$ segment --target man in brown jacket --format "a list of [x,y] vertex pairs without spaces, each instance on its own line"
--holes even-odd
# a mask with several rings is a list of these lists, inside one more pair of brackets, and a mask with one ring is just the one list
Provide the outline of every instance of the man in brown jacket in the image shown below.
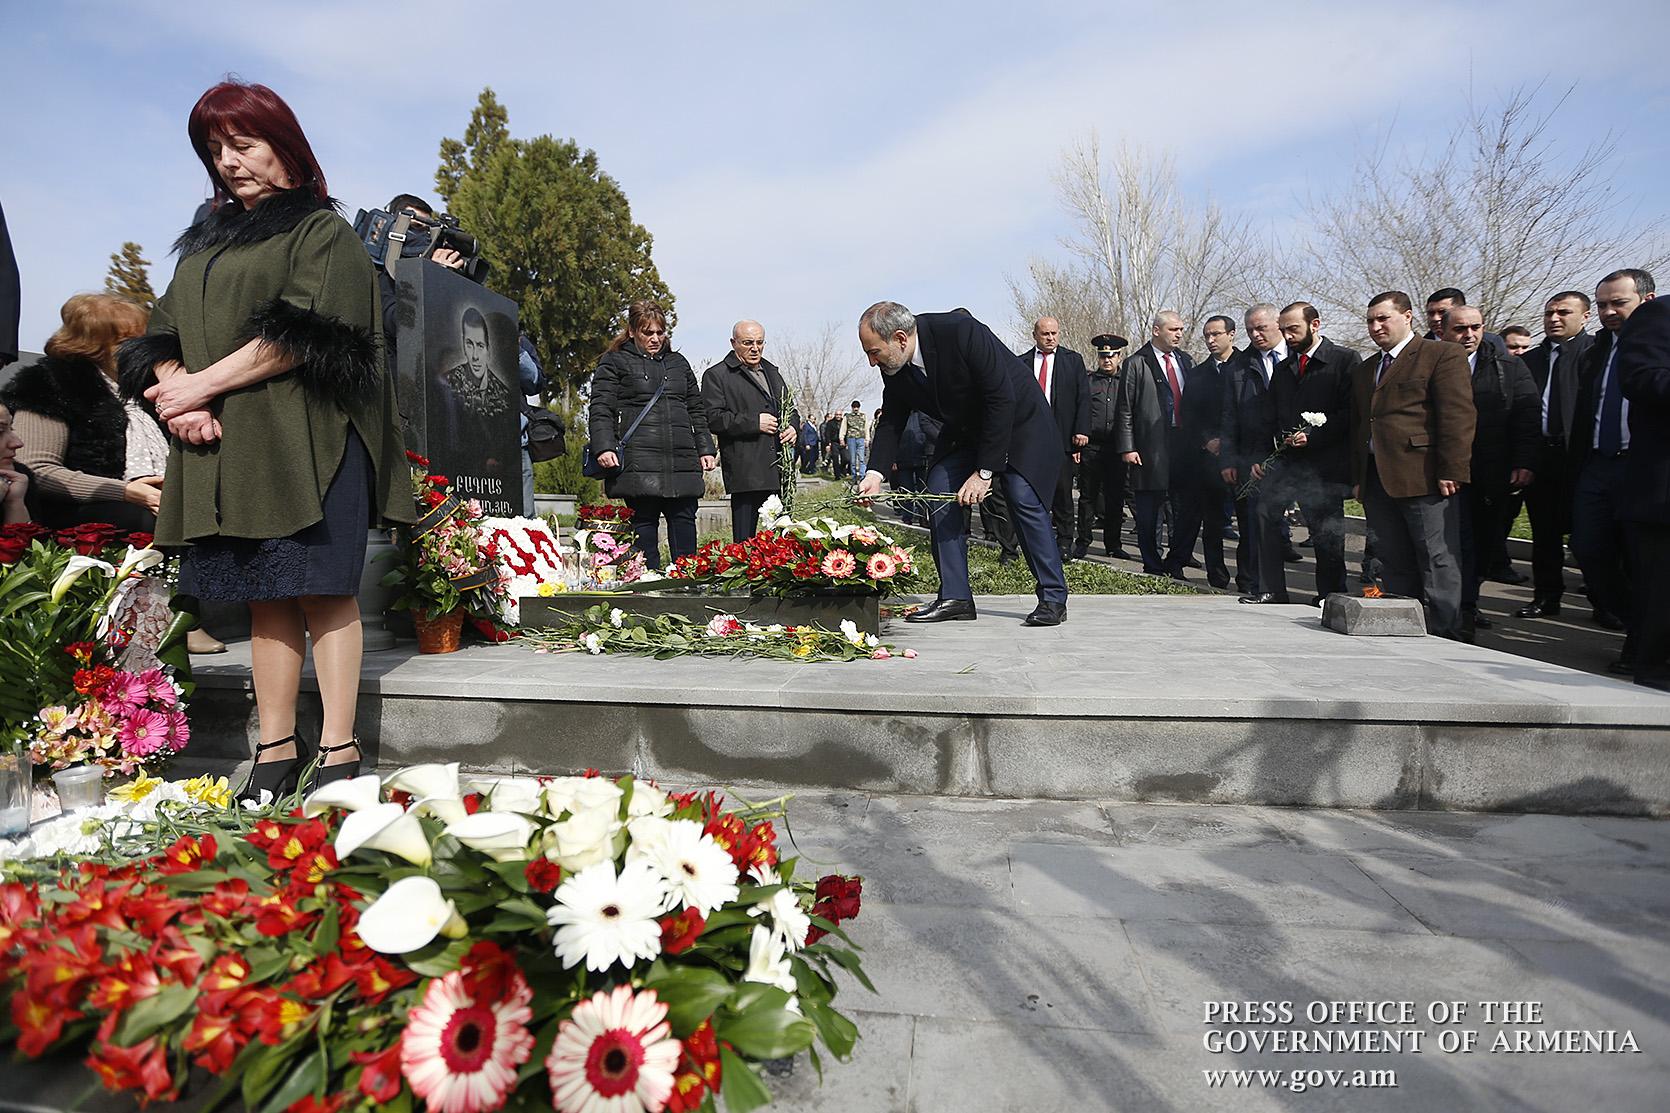
[[1373,297],[1367,311],[1368,333],[1380,351],[1360,362],[1353,377],[1352,450],[1354,494],[1361,500],[1389,594],[1426,598],[1429,632],[1451,638],[1459,636],[1461,590],[1458,491],[1470,478],[1470,462],[1476,419],[1466,351],[1457,344],[1415,337],[1412,325],[1412,304],[1406,292],[1390,291]]

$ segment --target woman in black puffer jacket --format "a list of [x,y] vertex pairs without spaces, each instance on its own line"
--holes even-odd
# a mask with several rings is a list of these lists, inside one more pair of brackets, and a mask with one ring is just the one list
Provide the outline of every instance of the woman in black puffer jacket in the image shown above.
[[[608,496],[622,499],[632,509],[638,547],[651,567],[662,567],[659,551],[659,521],[666,516],[671,560],[696,552],[696,507],[704,488],[703,472],[715,466],[715,447],[706,422],[706,411],[695,374],[684,357],[669,349],[666,313],[654,302],[638,301],[629,306],[627,330],[616,337],[595,371],[588,417],[590,447],[600,466],[611,471],[604,484]],[[622,448],[621,441],[665,381],[666,387]]]

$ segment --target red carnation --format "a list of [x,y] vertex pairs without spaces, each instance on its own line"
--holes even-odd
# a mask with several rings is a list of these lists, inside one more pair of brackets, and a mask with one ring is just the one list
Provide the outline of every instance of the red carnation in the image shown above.
[[679,954],[693,946],[706,926],[706,919],[698,909],[688,908],[678,913],[665,916],[660,919],[662,948],[665,953],[673,955]]

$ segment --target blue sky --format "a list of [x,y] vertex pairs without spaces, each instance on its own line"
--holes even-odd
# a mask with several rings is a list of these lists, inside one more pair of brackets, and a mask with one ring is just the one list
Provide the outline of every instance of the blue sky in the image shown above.
[[[1670,34],[1670,5],[1640,4],[1619,18],[1542,0],[1390,6],[1347,3],[826,3],[360,3],[0,2],[0,191],[24,279],[23,346],[38,350],[69,293],[100,286],[109,256],[126,239],[144,244],[159,288],[173,268],[166,250],[207,188],[185,138],[185,117],[199,92],[228,72],[273,86],[294,106],[348,215],[404,189],[432,196],[438,139],[461,135],[478,91],[490,84],[508,109],[513,135],[556,134],[595,149],[655,238],[654,257],[679,301],[678,346],[694,358],[722,354],[733,319],[757,316],[772,336],[809,334],[885,296],[925,309],[965,305],[1002,332],[1014,332],[1006,280],[1036,255],[1055,256],[1067,224],[1049,179],[1065,146],[1096,128],[1106,150],[1125,140],[1174,153],[1185,185],[1275,230],[1290,228],[1305,190],[1326,188],[1348,170],[1354,153],[1392,127],[1394,153],[1442,144],[1470,96],[1488,101],[1546,79],[1550,96],[1581,76],[1559,135],[1574,151],[1611,129],[1622,141],[1616,185],[1645,215],[1664,215],[1670,136],[1662,124],[1670,93],[1657,52]],[[402,43],[394,70],[384,66],[390,36]]]

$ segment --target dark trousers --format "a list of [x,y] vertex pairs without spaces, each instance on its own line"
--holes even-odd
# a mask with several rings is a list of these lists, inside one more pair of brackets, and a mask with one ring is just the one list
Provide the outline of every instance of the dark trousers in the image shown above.
[[661,518],[666,517],[670,561],[696,553],[696,513],[698,500],[696,496],[678,498],[648,497],[628,498],[624,500],[633,512],[632,522],[636,535],[638,549],[652,568],[663,567],[659,553],[659,527]]
[[738,542],[750,539],[759,531],[758,516],[760,508],[769,497],[779,492],[775,491],[752,491],[731,493],[731,505],[733,524],[733,540]]
[[1505,536],[1512,519],[1503,517],[1512,513],[1513,495],[1507,488],[1485,489],[1474,483],[1464,487],[1461,492],[1462,512],[1460,527],[1463,583],[1462,608],[1466,612],[1476,610],[1480,583],[1486,575],[1503,570],[1509,566],[1505,554]]
[[1635,621],[1634,632],[1635,665],[1634,678],[1636,684],[1670,692],[1670,523],[1635,522],[1631,524],[1634,583]]
[[1064,455],[1051,505],[1051,520],[1057,536],[1058,548],[1065,553],[1070,552],[1074,542],[1075,523],[1073,497],[1074,482],[1079,468],[1070,455]]
[[1386,493],[1371,455],[1362,491],[1364,512],[1375,539],[1377,559],[1382,563],[1381,579],[1388,594],[1426,599],[1428,632],[1453,637],[1460,632],[1461,574],[1458,554],[1460,547],[1460,499],[1433,495],[1394,498]]
[[[891,483],[893,490],[899,492],[920,492],[926,490],[927,469],[925,463],[907,465],[903,464],[899,465]],[[896,507],[901,519],[905,524],[922,525],[927,521],[926,504],[913,500],[901,500]]]
[[986,539],[997,543],[1003,556],[1012,558],[1017,554],[1019,547],[1008,501],[1002,484],[994,482],[991,492],[980,504],[979,510],[983,533]]
[[1568,455],[1563,443],[1545,441],[1539,450],[1534,470],[1535,480],[1525,491],[1525,502],[1532,529],[1533,592],[1537,599],[1558,603],[1564,592],[1565,535],[1571,529],[1572,487],[1570,480]]
[[[1065,604],[1068,595],[1061,558],[1047,507],[1029,482],[1016,472],[998,472],[993,485],[1003,488],[1016,533],[1037,586],[1039,601]],[[972,599],[968,570],[969,516],[960,505],[942,502],[934,504],[929,523],[935,562],[941,579],[940,599]],[[975,470],[976,455],[972,447],[955,450],[931,466],[928,473],[928,492],[947,494],[956,492]]]
[[1239,539],[1236,546],[1237,567],[1235,581],[1237,588],[1245,593],[1256,593],[1263,590],[1259,572],[1260,537],[1263,531],[1261,516],[1262,501],[1256,487],[1247,495],[1234,500],[1234,509]]
[[1286,586],[1284,553],[1291,544],[1289,530],[1285,529],[1285,507],[1297,502],[1310,533],[1316,564],[1316,585],[1318,597],[1347,592],[1344,534],[1344,499],[1347,492],[1345,485],[1330,482],[1303,464],[1282,463],[1266,474],[1260,508],[1262,517],[1257,544],[1260,591],[1285,596]]
[[1140,556],[1144,572],[1161,575],[1165,570],[1164,560],[1161,556],[1158,535],[1159,520],[1163,506],[1169,501],[1169,492],[1165,490],[1138,490],[1133,493],[1133,515]]
[[1181,573],[1192,556],[1197,538],[1203,536],[1203,562],[1209,578],[1228,580],[1224,554],[1223,533],[1227,522],[1223,515],[1222,485],[1215,470],[1215,459],[1198,450],[1189,454],[1191,462],[1174,475],[1171,493],[1172,529],[1167,555],[1167,571]]
[[1481,544],[1481,563],[1485,575],[1491,576],[1512,570],[1512,561],[1508,553],[1507,541],[1513,525],[1524,503],[1524,495],[1522,491],[1510,488],[1498,498],[1492,498],[1496,503],[1494,510],[1493,532],[1487,534]]
[[1080,496],[1077,510],[1076,547],[1086,549],[1092,543],[1098,514],[1102,517],[1104,546],[1110,555],[1121,549],[1121,529],[1124,513],[1127,466],[1111,444],[1092,445],[1083,450],[1080,472]]
[[1627,456],[1607,457],[1593,454],[1585,461],[1576,479],[1571,514],[1571,549],[1582,571],[1592,603],[1623,620],[1629,630],[1634,630],[1636,614],[1631,604],[1630,541],[1624,515],[1628,508],[1626,489]]

